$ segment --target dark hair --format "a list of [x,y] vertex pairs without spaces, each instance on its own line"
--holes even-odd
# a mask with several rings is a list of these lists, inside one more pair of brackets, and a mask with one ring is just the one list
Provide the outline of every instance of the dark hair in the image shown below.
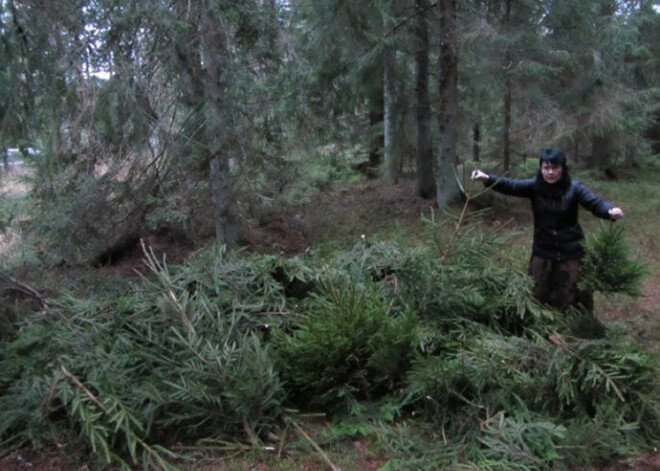
[[539,170],[536,179],[539,189],[545,193],[553,195],[562,193],[572,184],[566,157],[558,148],[548,148],[542,149],[540,157],[540,167],[544,161],[554,166],[562,166],[562,176],[560,180],[554,184],[549,184],[543,179],[541,170]]
[[567,160],[565,156],[559,149],[555,148],[545,148],[547,149],[542,149],[540,157],[540,166],[544,161],[554,166],[560,166],[565,169],[567,166]]

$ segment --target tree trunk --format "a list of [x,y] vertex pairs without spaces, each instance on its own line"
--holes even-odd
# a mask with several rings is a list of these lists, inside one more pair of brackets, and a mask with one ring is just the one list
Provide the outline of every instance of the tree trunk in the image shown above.
[[5,173],[9,173],[9,156],[8,149],[5,147],[0,148],[2,152],[3,166],[3,170]]
[[394,149],[394,115],[393,111],[394,105],[394,101],[393,66],[394,58],[392,50],[386,50],[383,57],[384,119],[383,125],[384,131],[384,178],[387,183],[392,184],[396,184],[398,179],[397,164]]
[[416,194],[426,199],[431,199],[436,195],[435,181],[433,169],[433,156],[431,130],[431,113],[429,93],[429,30],[426,16],[429,6],[429,0],[415,0],[418,13],[416,34],[418,42],[418,47],[416,56],[417,76],[416,88],[417,98],[417,150],[416,167],[417,173]]
[[480,136],[481,132],[480,129],[480,125],[477,121],[473,126],[473,150],[472,154],[473,154],[472,158],[474,162],[480,162],[480,153],[481,147]]
[[651,149],[654,154],[660,153],[660,104],[651,114],[651,121],[645,133],[645,137],[650,141]]
[[234,207],[233,186],[229,160],[231,155],[227,152],[229,137],[227,130],[231,129],[229,104],[224,93],[224,78],[222,74],[227,58],[227,50],[224,41],[224,33],[221,21],[214,20],[211,15],[205,14],[201,20],[201,34],[204,69],[204,131],[203,136],[205,140],[204,144],[210,165],[211,191],[216,239],[217,244],[224,244],[228,249],[232,249],[236,244],[237,222],[234,213]]
[[612,138],[606,135],[607,136],[594,136],[592,139],[592,151],[587,163],[588,167],[593,168],[598,168],[603,169],[611,164],[614,146],[614,142]]
[[228,159],[218,155],[211,159],[210,166],[211,191],[213,203],[213,217],[216,237],[216,241],[220,244],[224,244],[229,250],[235,246],[237,237],[236,224],[234,215],[233,189],[231,176]]
[[504,105],[504,117],[503,140],[503,166],[504,174],[509,174],[511,165],[510,162],[510,140],[511,118],[511,79],[508,77],[505,78]]
[[[504,81],[504,117],[503,140],[503,166],[504,174],[508,174],[510,170],[510,145],[511,113],[511,99],[512,86],[510,74],[511,58],[509,47],[507,45],[504,57],[504,66],[503,68],[505,76]],[[505,30],[509,35],[511,28],[511,0],[506,0],[505,11]]]
[[439,127],[439,145],[436,163],[436,197],[439,208],[444,208],[460,197],[460,191],[453,167],[457,164],[456,146],[457,136],[456,122],[458,111],[458,90],[457,86],[458,68],[458,44],[456,26],[456,0],[439,0],[439,12],[440,42],[439,65],[440,70],[439,83],[439,89],[440,107],[438,115]]
[[370,141],[369,160],[368,164],[369,168],[367,175],[377,175],[377,170],[382,162],[384,144],[383,127],[383,102],[384,94],[382,84],[382,74],[379,74],[380,80],[377,88],[370,101],[369,121]]

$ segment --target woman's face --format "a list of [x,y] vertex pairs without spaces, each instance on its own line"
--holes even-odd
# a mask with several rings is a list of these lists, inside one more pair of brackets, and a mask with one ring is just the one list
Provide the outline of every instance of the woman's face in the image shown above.
[[541,167],[541,173],[544,180],[545,181],[550,184],[554,184],[561,179],[563,171],[563,167],[560,165],[553,165],[547,162],[542,162]]

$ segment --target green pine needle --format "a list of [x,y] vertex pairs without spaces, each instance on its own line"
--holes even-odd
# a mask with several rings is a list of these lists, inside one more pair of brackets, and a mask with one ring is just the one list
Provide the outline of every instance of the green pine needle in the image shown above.
[[647,271],[644,265],[639,261],[632,258],[630,251],[630,246],[625,237],[623,225],[607,224],[602,223],[600,230],[587,238],[582,268],[582,287],[587,289],[605,294],[623,294],[635,297],[641,296],[641,286],[643,278]]

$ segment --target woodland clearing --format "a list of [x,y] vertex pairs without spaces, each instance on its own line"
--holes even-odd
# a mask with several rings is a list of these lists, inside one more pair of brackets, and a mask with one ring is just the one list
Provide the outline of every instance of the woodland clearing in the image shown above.
[[[326,246],[329,251],[334,247],[350,245],[363,238],[373,239],[402,238],[412,240],[423,231],[423,218],[439,217],[433,204],[414,195],[413,182],[405,181],[396,185],[386,185],[374,182],[364,182],[317,194],[309,204],[295,208],[283,208],[258,224],[245,223],[242,233],[244,250],[292,256],[306,251],[312,246]],[[623,323],[638,342],[654,352],[660,353],[660,275],[657,246],[651,229],[653,221],[637,224],[641,217],[634,202],[621,199],[619,204],[628,210],[625,223],[635,227],[632,236],[636,255],[645,254],[649,273],[645,280],[641,297],[637,299],[597,296],[596,311],[599,318],[606,323]],[[274,456],[272,451],[237,450],[232,456],[202,456],[194,463],[183,468],[198,471],[269,470],[310,470],[333,469],[311,449],[308,454],[298,453],[288,456]],[[523,263],[529,246],[531,217],[526,202],[510,202],[495,198],[488,201],[491,208],[484,217],[492,231],[515,232],[514,241],[511,245],[512,257]],[[13,452],[0,460],[0,469],[7,471],[75,471],[89,469],[63,443],[60,451],[46,450],[39,451],[23,449]],[[369,439],[353,441],[326,451],[331,461],[345,471],[377,470],[387,459],[370,449]],[[105,277],[135,277],[137,272],[144,272],[143,254],[137,246],[126,252],[116,263],[96,269],[96,274]],[[175,238],[153,235],[146,242],[159,254],[164,254],[169,263],[180,263],[194,250],[191,245]],[[649,454],[641,456],[622,457],[620,462],[603,464],[598,471],[638,471],[660,469],[660,454]],[[310,435],[315,428],[324,427],[324,422],[309,423]],[[614,192],[618,197],[629,194],[623,190]],[[593,220],[585,224],[593,230]],[[476,209],[484,204],[477,202]]]

